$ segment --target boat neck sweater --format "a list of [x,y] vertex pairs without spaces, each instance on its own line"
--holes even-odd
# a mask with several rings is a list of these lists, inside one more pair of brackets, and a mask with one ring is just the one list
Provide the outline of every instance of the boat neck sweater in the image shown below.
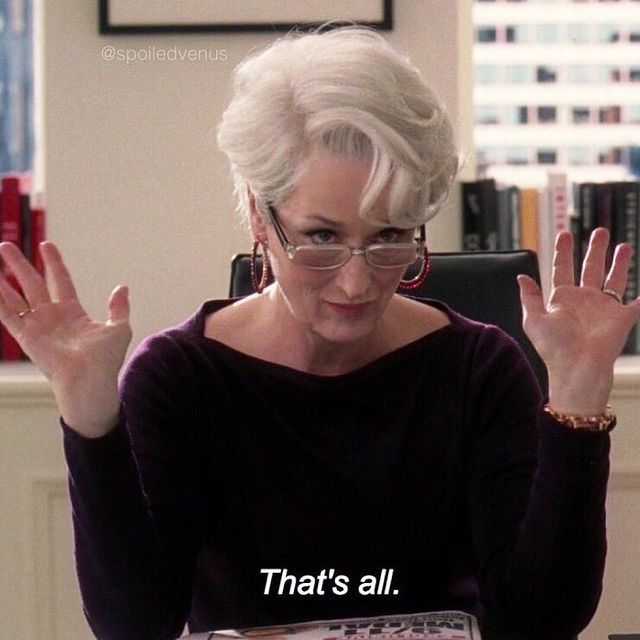
[[260,359],[204,335],[205,318],[234,300],[209,300],[187,321],[145,339],[133,354],[121,379],[121,410],[118,425],[103,438],[85,439],[62,422],[72,505],[77,568],[86,617],[100,640],[166,640],[178,637],[188,619],[190,632],[325,619],[456,609],[478,615],[485,637],[569,640],[589,623],[600,597],[606,548],[604,507],[608,474],[609,434],[566,429],[542,410],[544,399],[525,356],[513,340],[496,327],[470,321],[436,300],[421,301],[445,312],[451,323],[348,373],[325,377]]

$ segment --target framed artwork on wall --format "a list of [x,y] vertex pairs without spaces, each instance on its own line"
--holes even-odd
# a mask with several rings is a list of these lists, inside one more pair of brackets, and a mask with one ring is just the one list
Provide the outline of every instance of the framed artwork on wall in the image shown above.
[[332,26],[353,22],[383,30],[392,30],[392,0],[344,0],[332,3],[331,10],[327,9],[327,0],[228,0],[222,2],[214,0],[191,0],[187,2],[159,2],[155,0],[99,0],[99,32],[104,34],[192,33],[215,32],[269,32],[288,31],[295,28],[306,29],[317,27],[329,21],[333,22]]

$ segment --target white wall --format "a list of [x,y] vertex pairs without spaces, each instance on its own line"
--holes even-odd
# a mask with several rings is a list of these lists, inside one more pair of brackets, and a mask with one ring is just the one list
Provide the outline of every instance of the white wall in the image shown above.
[[[229,98],[232,69],[252,48],[270,42],[272,34],[223,34],[106,36],[97,34],[97,3],[84,0],[48,0],[43,8],[43,49],[45,160],[45,185],[49,219],[49,238],[59,243],[76,280],[79,292],[90,313],[104,318],[109,291],[118,283],[130,284],[135,345],[143,336],[189,316],[204,299],[226,296],[231,254],[250,249],[249,237],[236,220],[226,158],[215,148],[215,127]],[[395,0],[395,28],[387,37],[409,55],[446,102],[455,121],[461,108],[471,118],[471,97],[468,82],[461,91],[458,80],[471,72],[470,0]],[[103,60],[102,51],[107,45],[120,49],[200,49],[225,51],[226,61],[162,61],[129,63]],[[444,212],[430,226],[431,250],[458,249],[459,226],[456,215]],[[469,40],[459,56],[459,29],[468,29]]]

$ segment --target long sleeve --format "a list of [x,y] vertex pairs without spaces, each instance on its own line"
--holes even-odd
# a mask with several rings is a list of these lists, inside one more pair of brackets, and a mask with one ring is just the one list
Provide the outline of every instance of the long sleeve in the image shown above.
[[485,350],[482,341],[476,356],[481,367],[492,373],[477,387],[477,396],[471,404],[481,418],[477,427],[470,486],[470,508],[479,579],[486,616],[487,634],[503,638],[508,629],[518,637],[549,640],[570,640],[587,625],[594,613],[600,596],[606,551],[605,502],[608,473],[609,434],[569,430],[558,424],[542,411],[542,400],[528,365],[515,347]]
[[93,631],[99,640],[163,640],[176,638],[183,629],[190,607],[193,570],[199,542],[192,479],[193,467],[187,453],[188,438],[185,434],[184,389],[179,389],[179,377],[169,362],[156,354],[167,348],[143,344],[127,369],[121,387],[122,406],[119,425],[111,432],[98,440],[85,439],[63,424],[65,454],[68,462],[76,551],[76,563],[86,616]]

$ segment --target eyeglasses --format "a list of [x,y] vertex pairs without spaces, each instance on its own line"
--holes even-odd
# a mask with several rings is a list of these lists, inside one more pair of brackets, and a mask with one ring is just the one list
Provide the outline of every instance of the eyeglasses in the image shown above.
[[405,267],[424,257],[426,244],[425,229],[424,224],[420,228],[420,236],[414,242],[406,243],[394,243],[374,244],[363,247],[352,247],[342,244],[335,244],[318,246],[310,245],[293,245],[287,238],[278,219],[278,215],[274,206],[269,203],[268,208],[269,216],[279,240],[288,258],[295,264],[309,268],[318,270],[339,268],[348,262],[353,255],[363,256],[370,266],[378,268],[394,268]]

